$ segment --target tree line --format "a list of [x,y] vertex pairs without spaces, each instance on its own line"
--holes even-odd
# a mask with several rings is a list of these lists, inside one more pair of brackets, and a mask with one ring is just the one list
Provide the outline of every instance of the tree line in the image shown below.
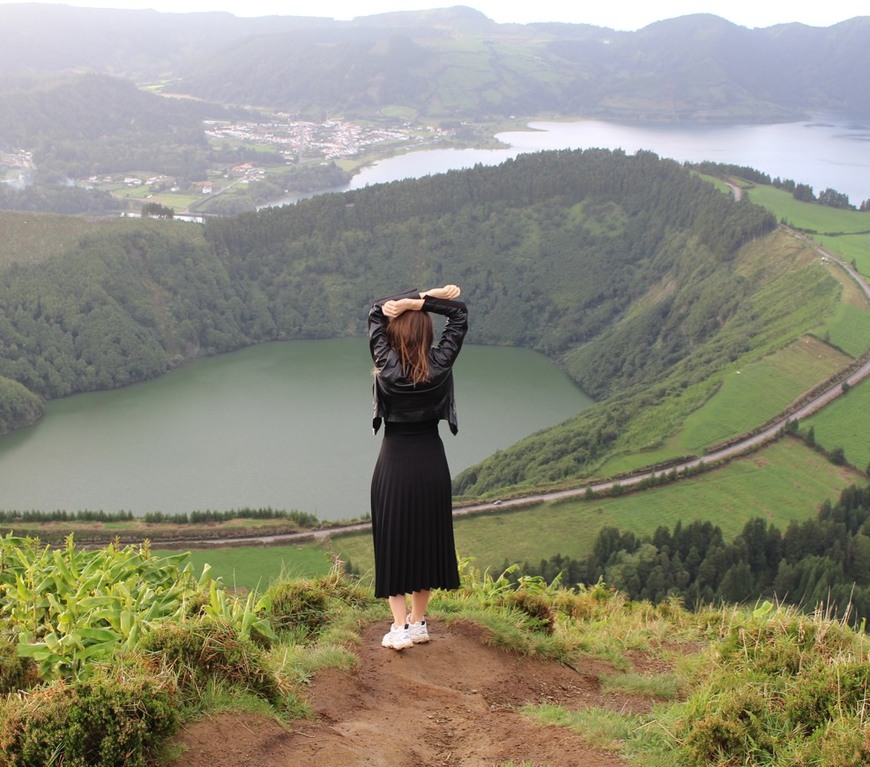
[[784,532],[761,518],[750,519],[732,542],[725,541],[721,529],[710,521],[678,522],[673,529],[661,526],[649,537],[605,526],[598,534],[590,556],[577,560],[557,554],[536,564],[526,563],[512,576],[539,575],[549,582],[559,578],[564,585],[594,583],[601,579],[633,598],[658,602],[676,596],[691,609],[716,602],[739,603],[765,598],[788,602],[810,611],[822,604],[833,616],[860,623],[870,618],[870,487],[851,486],[843,490],[835,504],[825,501],[814,517],[802,522],[792,522]]
[[705,161],[698,163],[691,164],[698,172],[717,177],[735,176],[753,183],[773,186],[791,193],[795,200],[807,202],[812,202],[831,207],[863,211],[870,210],[870,199],[864,201],[857,206],[850,203],[849,196],[830,187],[823,190],[816,196],[811,185],[797,182],[792,179],[777,177],[771,178],[770,175],[748,166]]

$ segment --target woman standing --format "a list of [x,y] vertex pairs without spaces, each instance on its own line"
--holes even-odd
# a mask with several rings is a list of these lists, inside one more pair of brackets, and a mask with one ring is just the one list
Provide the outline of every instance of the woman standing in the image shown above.
[[[375,596],[388,599],[393,618],[392,628],[383,638],[382,646],[398,650],[429,641],[425,613],[432,588],[458,588],[459,580],[452,525],[452,498],[450,474],[437,422],[446,419],[453,434],[458,432],[452,370],[468,328],[466,305],[457,300],[461,290],[453,284],[419,293],[414,290],[376,302],[370,310],[368,326],[370,349],[375,368],[373,429],[376,433],[384,421],[384,436],[371,483],[371,512],[375,559]],[[442,315],[447,319],[437,346],[432,345],[434,334],[430,313]],[[411,595],[411,607],[408,613],[407,594]]]

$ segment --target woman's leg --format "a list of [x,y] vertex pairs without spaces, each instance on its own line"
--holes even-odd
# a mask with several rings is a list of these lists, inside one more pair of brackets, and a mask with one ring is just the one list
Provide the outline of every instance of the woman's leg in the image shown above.
[[407,609],[407,602],[406,595],[402,594],[388,597],[388,601],[393,617],[393,625],[402,626],[406,625]]
[[418,623],[424,620],[427,607],[430,598],[431,590],[424,590],[420,591],[416,591],[411,594],[411,603],[412,607],[410,615],[410,623]]

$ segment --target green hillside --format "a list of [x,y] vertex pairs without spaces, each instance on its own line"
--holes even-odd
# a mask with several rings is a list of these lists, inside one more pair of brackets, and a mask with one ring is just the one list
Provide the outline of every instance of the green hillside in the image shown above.
[[459,282],[475,311],[474,342],[529,346],[562,362],[575,381],[599,402],[581,415],[503,451],[457,477],[456,491],[467,496],[498,493],[600,475],[701,450],[762,423],[869,345],[864,305],[835,265],[823,263],[808,244],[774,228],[772,218],[760,208],[732,200],[675,163],[653,155],[589,150],[526,154],[503,165],[378,186],[343,195],[327,195],[290,207],[209,222],[205,229],[175,222],[119,221],[87,229],[73,218],[61,255],[45,258],[47,248],[60,248],[59,219],[48,218],[44,227],[28,228],[25,217],[9,217],[17,262],[1,285],[0,373],[47,397],[121,385],[157,375],[193,356],[226,351],[268,339],[333,337],[361,333],[369,298],[404,285],[434,284],[448,277]]
[[369,297],[406,285],[437,283],[447,276],[460,282],[475,312],[475,342],[530,346],[562,362],[577,383],[599,401],[592,409],[495,455],[456,478],[456,492],[469,497],[509,493],[612,474],[702,451],[764,423],[870,346],[870,321],[863,295],[833,263],[824,263],[809,244],[773,226],[772,219],[759,208],[732,200],[676,164],[651,154],[592,151],[529,154],[494,168],[481,168],[309,200],[296,206],[210,222],[205,229],[175,222],[113,220],[90,226],[77,219],[7,217],[7,260],[15,259],[1,288],[0,373],[42,397],[116,386],[157,375],[195,355],[226,351],[264,340],[360,334]]
[[[556,554],[576,558],[587,557],[600,530],[610,525],[640,535],[652,535],[658,527],[708,520],[721,527],[729,541],[751,518],[762,517],[785,530],[789,523],[810,518],[824,501],[833,501],[842,489],[863,479],[860,473],[837,467],[798,441],[785,440],[721,468],[677,483],[616,498],[551,502],[511,512],[495,511],[469,518],[457,518],[455,525],[458,552],[472,558],[481,569],[502,567],[505,561],[537,563]],[[365,575],[370,573],[373,565],[370,533],[335,537],[332,544],[340,557]],[[219,562],[225,557],[220,551],[214,555]]]
[[790,192],[770,186],[754,185],[747,192],[751,200],[772,211],[780,221],[811,234],[813,240],[847,262],[854,262],[863,275],[870,276],[870,216],[867,212],[837,208],[796,200]]

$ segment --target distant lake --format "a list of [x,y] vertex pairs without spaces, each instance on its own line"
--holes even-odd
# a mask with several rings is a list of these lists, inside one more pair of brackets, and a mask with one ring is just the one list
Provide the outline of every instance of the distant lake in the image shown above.
[[[139,515],[156,510],[170,513],[255,507],[302,510],[330,520],[368,514],[369,480],[382,437],[371,434],[371,363],[365,338],[269,343],[198,361],[152,381],[105,392],[81,394],[47,403],[47,416],[35,427],[0,440],[0,510],[128,510]],[[560,422],[592,404],[561,370],[544,357],[527,349],[466,346],[456,366],[460,431],[456,437],[441,428],[451,469],[454,474],[533,432]]]
[[[497,137],[510,147],[493,150],[471,149],[440,149],[412,152],[383,160],[361,170],[348,185],[332,191],[345,191],[373,184],[423,176],[471,167],[476,164],[495,165],[525,152],[559,149],[584,149],[588,148],[621,149],[630,154],[642,149],[682,162],[710,161],[749,166],[774,177],[787,178],[811,185],[817,193],[829,187],[848,195],[852,204],[857,205],[870,197],[870,119],[862,121],[829,116],[805,121],[767,125],[676,125],[608,122],[593,120],[530,123],[529,130],[500,133]],[[295,202],[299,197],[291,197],[281,202]]]

